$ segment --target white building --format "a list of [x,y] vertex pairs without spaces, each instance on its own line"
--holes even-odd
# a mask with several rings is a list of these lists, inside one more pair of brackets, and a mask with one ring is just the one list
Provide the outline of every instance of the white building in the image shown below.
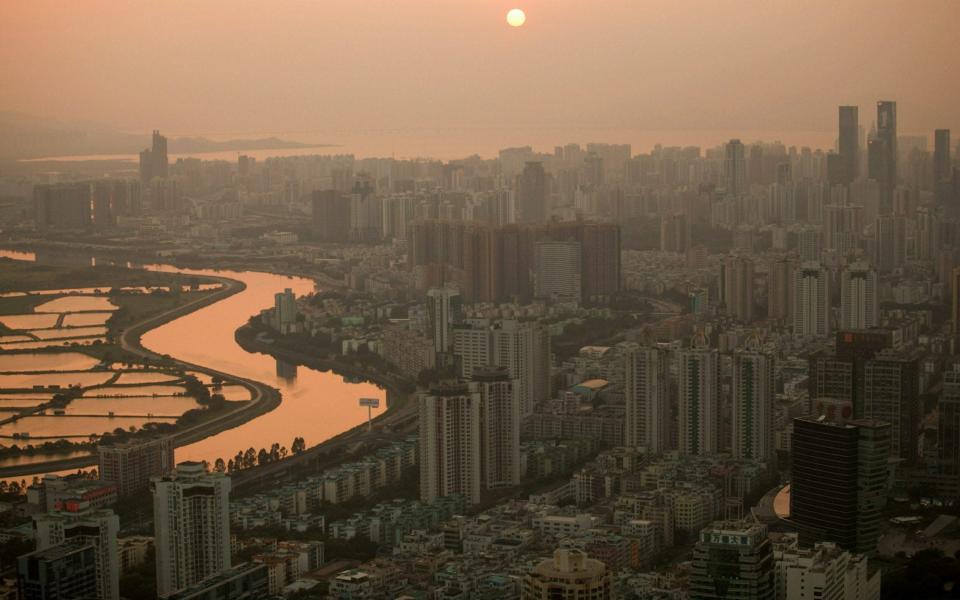
[[879,569],[871,576],[868,569],[868,559],[862,555],[849,553],[833,543],[825,542],[815,544],[813,548],[797,549],[795,536],[792,543],[778,544],[774,547],[775,569],[776,600],[879,600],[881,588],[881,573]]
[[830,334],[830,298],[827,271],[818,262],[804,262],[794,273],[793,331],[796,336],[804,338],[825,337]]
[[155,543],[157,568],[157,591],[160,598],[164,598],[189,587],[202,580],[229,570],[231,566],[229,520],[229,495],[231,484],[229,477],[221,473],[208,473],[202,464],[197,462],[184,462],[177,465],[175,473],[169,476],[153,479]]
[[483,484],[487,488],[507,487],[519,484],[521,475],[520,452],[520,423],[519,380],[510,378],[508,370],[504,367],[475,368],[470,386],[471,391],[480,394],[482,429]]
[[44,550],[67,541],[78,541],[93,546],[95,552],[97,599],[102,600],[115,600],[120,598],[119,589],[119,554],[117,544],[117,537],[119,530],[119,517],[108,509],[91,509],[88,505],[74,501],[66,501],[63,510],[34,515],[34,523],[36,538],[36,550]]
[[877,273],[865,263],[857,262],[849,265],[844,270],[841,277],[841,327],[845,329],[866,329],[878,326],[880,322]]
[[670,409],[669,386],[671,351],[667,346],[640,347],[625,354],[625,389],[626,411],[625,443],[628,447],[643,448],[652,453],[659,453],[669,448],[671,415]]
[[463,496],[470,504],[479,504],[481,497],[482,465],[481,442],[481,397],[479,392],[471,392],[466,384],[449,383],[435,386],[419,396],[420,489],[422,502],[432,502],[438,498],[456,494]]
[[708,347],[706,340],[701,334],[694,337],[693,346],[679,351],[679,430],[678,440],[680,453],[686,455],[699,455],[716,453],[719,449],[719,376],[717,351]]

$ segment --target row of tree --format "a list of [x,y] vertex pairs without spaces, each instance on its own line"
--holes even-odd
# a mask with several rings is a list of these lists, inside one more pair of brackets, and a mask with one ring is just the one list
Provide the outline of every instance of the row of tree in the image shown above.
[[273,443],[269,450],[262,448],[258,451],[251,447],[244,451],[238,451],[234,457],[226,461],[222,458],[217,458],[212,469],[218,472],[233,473],[241,470],[282,460],[292,453],[296,455],[306,450],[305,438],[295,437],[289,450],[278,443]]

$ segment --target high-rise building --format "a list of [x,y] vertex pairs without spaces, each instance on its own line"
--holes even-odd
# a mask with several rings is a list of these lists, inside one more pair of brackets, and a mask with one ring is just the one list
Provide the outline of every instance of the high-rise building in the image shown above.
[[765,525],[747,521],[718,521],[701,530],[698,541],[694,547],[689,578],[689,596],[691,600],[774,600],[775,595],[774,574],[774,556]]
[[871,330],[839,330],[836,335],[836,352],[818,352],[809,358],[809,380],[808,387],[811,399],[828,398],[850,402],[856,418],[863,417],[864,373],[865,364],[879,352],[893,345],[892,331],[883,329]]
[[878,277],[875,271],[865,262],[856,262],[848,265],[843,271],[841,277],[841,313],[840,317],[841,327],[845,329],[869,329],[880,325]]
[[609,600],[613,598],[611,577],[604,563],[598,560],[589,558],[586,553],[575,549],[562,548],[555,550],[553,558],[541,562],[524,577],[521,600]]
[[798,248],[801,261],[807,262],[812,261],[817,262],[821,260],[821,232],[815,229],[809,228],[801,230],[798,234]]
[[39,229],[69,229],[86,228],[92,224],[92,206],[91,186],[87,183],[65,183],[35,185],[33,193],[35,226]]
[[952,167],[950,141],[950,129],[936,129],[934,136],[934,155],[933,159],[934,175],[934,182],[935,184],[949,180],[952,176]]
[[141,181],[145,183],[150,181],[154,178],[167,178],[169,169],[169,162],[167,148],[167,138],[161,135],[158,130],[154,130],[152,134],[152,143],[151,148],[141,151],[140,156],[140,175]]
[[483,485],[487,488],[509,487],[520,484],[520,422],[519,381],[510,377],[509,372],[505,367],[492,367],[475,368],[469,388],[473,392],[479,393],[480,399],[481,434],[483,467]]
[[855,204],[829,204],[824,207],[824,245],[826,250],[832,250],[842,255],[846,255],[859,247],[862,224],[863,207]]
[[477,504],[481,501],[483,470],[482,465],[481,393],[471,391],[466,383],[446,382],[432,387],[419,395],[420,495],[422,502],[432,502],[438,498],[460,494],[469,504]]
[[830,298],[827,271],[817,262],[804,262],[794,273],[793,331],[796,336],[805,338],[820,337],[827,337],[830,332]]
[[703,455],[719,452],[719,431],[720,415],[718,355],[716,350],[709,347],[703,334],[697,334],[690,347],[679,351],[679,419],[678,440],[680,453],[686,455]]
[[800,263],[794,254],[773,258],[768,265],[768,284],[767,288],[768,300],[768,317],[785,324],[792,323],[794,295],[794,271],[798,268]]
[[[853,409],[848,402],[842,402],[831,411],[833,416],[825,415],[795,418],[793,422],[790,518],[799,531],[801,546],[810,546],[817,542],[833,541],[846,550],[870,554],[875,552],[886,498],[887,467],[890,439],[890,424],[868,420],[847,420]],[[829,404],[829,400],[819,400],[819,404]]]
[[546,221],[550,211],[548,206],[549,194],[547,176],[541,162],[528,161],[521,174],[516,179],[516,208],[518,213],[517,218],[517,223],[542,223]]
[[296,302],[296,298],[291,288],[287,288],[282,292],[274,293],[274,310],[273,317],[276,328],[280,333],[285,334],[293,332],[298,321],[299,313]]
[[182,462],[176,466],[175,474],[152,479],[154,507],[154,542],[156,554],[157,590],[159,598],[167,598],[207,578],[215,576],[229,570],[231,566],[229,495],[231,484],[229,477],[222,473],[207,472],[203,464],[196,462]]
[[937,441],[939,472],[946,479],[953,479],[956,493],[960,493],[960,451],[960,364],[954,363],[950,369],[944,371],[942,389],[938,402],[938,432]]
[[449,288],[436,288],[428,291],[427,298],[427,304],[431,335],[437,354],[443,354],[451,352],[454,346],[453,339],[453,327],[463,319],[461,296],[458,290]]
[[679,214],[665,215],[661,217],[660,238],[660,248],[662,252],[686,253],[691,245],[691,234],[689,220],[686,214]]
[[312,196],[312,216],[313,230],[320,242],[349,242],[351,224],[350,217],[351,203],[350,198],[336,190],[313,191]]
[[727,192],[733,195],[739,195],[745,193],[747,189],[745,147],[739,139],[732,139],[725,145],[724,162],[724,184]]
[[732,452],[734,457],[762,461],[770,461],[775,457],[773,421],[775,389],[774,382],[774,361],[772,356],[762,351],[759,340],[755,335],[746,342],[745,348],[734,353],[733,361],[732,396]]
[[45,550],[69,542],[76,542],[93,548],[96,571],[96,599],[101,600],[119,600],[119,573],[117,543],[117,537],[119,530],[119,517],[110,509],[92,509],[84,502],[69,500],[64,502],[61,509],[33,516],[37,550]]
[[859,177],[859,127],[858,106],[839,106],[839,128],[838,153],[842,160],[843,168],[843,183],[850,183]]
[[874,262],[881,273],[888,273],[902,266],[905,260],[906,248],[906,220],[902,215],[891,214],[878,216],[875,226],[875,253]]
[[754,288],[754,264],[752,259],[744,256],[731,255],[724,258],[721,264],[721,294],[728,314],[743,323],[749,323],[753,321]]
[[581,299],[582,288],[581,277],[582,264],[580,243],[576,241],[545,241],[536,243],[534,289],[534,297],[553,300],[558,302],[579,303]]
[[378,241],[382,238],[383,228],[383,200],[376,192],[372,181],[363,174],[359,174],[350,195],[350,240],[357,242],[373,242]]
[[897,163],[898,156],[896,102],[890,101],[878,101],[877,107],[876,135],[869,143],[868,148],[869,176],[880,184],[880,203],[879,210],[880,214],[888,214],[892,212],[894,191],[896,187],[898,174]]
[[783,543],[774,545],[776,600],[880,600],[881,574],[879,568],[871,573],[866,555],[849,553],[830,541],[818,543],[811,548],[798,548],[794,536],[789,545]]
[[920,360],[916,352],[887,349],[879,352],[865,363],[863,369],[863,389],[862,406],[854,407],[857,418],[866,418],[885,422],[891,424],[890,445],[890,455],[911,464],[917,459],[922,415],[922,405],[919,395]]
[[670,448],[672,416],[670,398],[670,367],[671,355],[668,347],[659,345],[650,347],[641,347],[625,353],[625,397],[626,411],[625,442],[628,447],[641,448],[652,454],[664,452]]
[[97,445],[99,464],[99,476],[101,480],[116,484],[119,496],[134,494],[149,490],[151,478],[168,474],[174,469],[174,447],[170,437],[160,437],[152,440],[105,443]]
[[20,600],[88,599],[98,598],[96,552],[93,546],[79,541],[71,541],[38,550],[18,557],[17,576],[17,586]]

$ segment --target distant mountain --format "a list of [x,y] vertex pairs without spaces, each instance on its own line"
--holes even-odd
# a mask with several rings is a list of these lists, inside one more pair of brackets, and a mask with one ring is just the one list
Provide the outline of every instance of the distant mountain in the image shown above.
[[[19,113],[0,111],[0,160],[11,160],[52,156],[137,153],[150,145],[150,133],[134,134],[119,131],[101,124],[77,122],[71,123]],[[274,137],[258,139],[242,139],[219,141],[198,137],[183,137],[169,139],[168,147],[169,153],[192,153],[239,150],[299,148],[319,145],[284,140]]]

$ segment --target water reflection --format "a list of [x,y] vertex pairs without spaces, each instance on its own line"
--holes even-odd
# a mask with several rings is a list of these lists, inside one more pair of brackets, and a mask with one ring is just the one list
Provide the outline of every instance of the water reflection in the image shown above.
[[276,373],[277,377],[284,380],[290,385],[297,377],[298,366],[294,364],[291,364],[281,360],[277,359],[276,364]]

